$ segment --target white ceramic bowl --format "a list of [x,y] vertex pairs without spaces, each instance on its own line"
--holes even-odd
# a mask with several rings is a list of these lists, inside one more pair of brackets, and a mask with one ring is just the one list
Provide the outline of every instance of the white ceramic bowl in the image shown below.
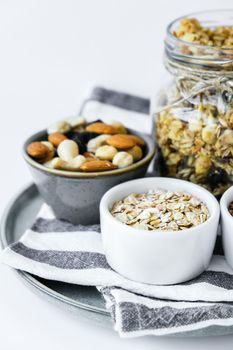
[[[220,211],[218,202],[210,192],[199,186],[186,181],[170,178],[155,177],[153,178],[145,178],[129,181],[114,187],[104,194],[100,204],[100,217],[102,237],[107,260],[110,266],[116,271],[129,279],[140,282],[151,284],[166,285],[180,283],[192,279],[201,273],[208,267],[213,251],[216,239]],[[122,199],[132,193],[143,193],[155,188],[165,189],[173,191],[184,190],[197,197],[206,204],[210,213],[210,217],[207,221],[200,225],[186,230],[175,232],[169,231],[146,231],[133,228],[122,223],[112,216],[110,212],[114,202]]]
[[221,198],[220,204],[221,212],[221,219],[222,237],[223,247],[226,260],[229,265],[233,268],[233,218],[229,212],[228,207],[231,201],[233,201],[233,186],[232,186],[225,192]]

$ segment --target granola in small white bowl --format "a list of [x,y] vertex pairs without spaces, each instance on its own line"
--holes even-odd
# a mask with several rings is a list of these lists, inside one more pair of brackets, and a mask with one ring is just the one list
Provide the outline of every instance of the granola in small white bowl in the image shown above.
[[122,275],[132,280],[150,284],[176,284],[192,279],[201,273],[208,267],[213,251],[216,238],[219,219],[219,205],[215,197],[208,190],[189,182],[177,179],[157,177],[153,178],[145,178],[126,182],[110,189],[103,197],[100,204],[101,232],[107,260],[111,267]]

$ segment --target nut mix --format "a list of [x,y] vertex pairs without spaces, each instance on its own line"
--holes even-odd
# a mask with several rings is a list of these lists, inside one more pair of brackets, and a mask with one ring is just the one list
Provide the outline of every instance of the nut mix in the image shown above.
[[122,200],[115,202],[111,210],[111,214],[118,220],[125,224],[138,229],[153,231],[151,230],[168,231],[178,231],[194,227],[206,221],[209,217],[209,212],[205,204],[197,198],[186,192],[175,192],[159,189],[151,190],[146,193],[141,194],[133,193]]
[[127,134],[127,129],[119,122],[114,122],[111,124],[107,124],[99,120],[88,124],[83,117],[78,117],[69,121],[60,121],[48,127],[47,132],[48,136],[46,141],[39,141],[33,142],[27,146],[27,154],[47,168],[71,171],[95,172],[112,170],[126,167],[138,161],[143,157],[145,149],[145,142],[138,136]]
[[[166,67],[175,76],[175,80],[165,92],[162,109],[156,112],[155,127],[156,140],[158,148],[158,154],[156,166],[161,175],[172,176],[198,183],[202,185],[218,197],[233,183],[233,82],[229,77],[224,78],[224,74],[221,70],[221,79],[209,68],[204,66],[196,67],[186,64],[186,66],[180,64],[177,70],[172,71],[172,63]],[[180,25],[172,34],[186,43],[214,46],[222,48],[233,48],[233,27],[226,26],[211,28],[204,27],[195,19],[184,18],[180,21]],[[192,48],[193,54],[200,48]],[[197,86],[201,87],[198,92]]]

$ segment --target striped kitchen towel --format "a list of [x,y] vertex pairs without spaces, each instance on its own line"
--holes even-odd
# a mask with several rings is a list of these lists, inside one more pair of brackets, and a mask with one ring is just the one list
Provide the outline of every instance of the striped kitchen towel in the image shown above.
[[6,248],[1,254],[1,261],[14,268],[23,270],[43,278],[81,285],[96,286],[105,298],[107,307],[111,312],[116,329],[122,337],[130,337],[150,334],[159,335],[165,335],[200,330],[212,326],[233,325],[233,307],[231,303],[233,299],[233,272],[226,263],[219,244],[208,270],[193,280],[179,285],[167,286],[154,286],[131,281],[121,276],[110,268],[106,260],[103,250],[99,225],[84,226],[80,225],[73,225],[65,221],[57,220],[48,206],[44,203],[35,222],[31,228],[26,231],[19,241]]
[[95,87],[92,91],[89,98],[85,100],[80,109],[80,114],[86,117],[88,121],[92,121],[96,120],[96,116],[105,122],[109,122],[109,120],[117,120],[123,123],[126,127],[131,128],[137,131],[141,132],[150,133],[152,128],[152,119],[149,114],[150,104],[149,99],[132,95],[111,90],[100,87]]
[[[106,306],[111,312],[115,328],[122,337],[130,337],[146,335],[164,335],[183,334],[195,332],[201,334],[207,327],[217,333],[221,326],[233,326],[233,270],[227,265],[222,252],[221,244],[218,242],[212,261],[207,271],[191,281],[177,285],[169,286],[154,286],[131,281],[123,277],[111,269],[106,260],[103,250],[99,225],[84,226],[71,224],[55,218],[50,208],[44,203],[32,227],[25,232],[19,241],[4,249],[1,253],[1,261],[14,268],[23,270],[46,279],[55,280],[81,285],[96,286],[106,301]],[[127,126],[132,126],[132,118],[134,118],[134,125],[145,131],[150,131],[149,100],[99,88],[96,88],[90,98],[85,103],[81,112],[90,119],[95,119],[97,114],[102,120],[104,115],[111,119],[123,120]]]

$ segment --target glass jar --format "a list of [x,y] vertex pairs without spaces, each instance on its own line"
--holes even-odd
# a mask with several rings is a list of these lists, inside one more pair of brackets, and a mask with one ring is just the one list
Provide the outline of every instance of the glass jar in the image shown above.
[[[158,94],[153,108],[154,130],[157,149],[157,154],[154,167],[157,175],[175,177],[191,181],[202,185],[211,191],[214,195],[219,196],[233,183],[233,48],[224,48],[213,46],[205,46],[184,41],[173,35],[181,19],[180,17],[168,26],[165,44],[164,64],[170,77],[169,81]],[[211,11],[188,15],[183,18],[197,18],[204,27],[232,26],[233,11]]]

